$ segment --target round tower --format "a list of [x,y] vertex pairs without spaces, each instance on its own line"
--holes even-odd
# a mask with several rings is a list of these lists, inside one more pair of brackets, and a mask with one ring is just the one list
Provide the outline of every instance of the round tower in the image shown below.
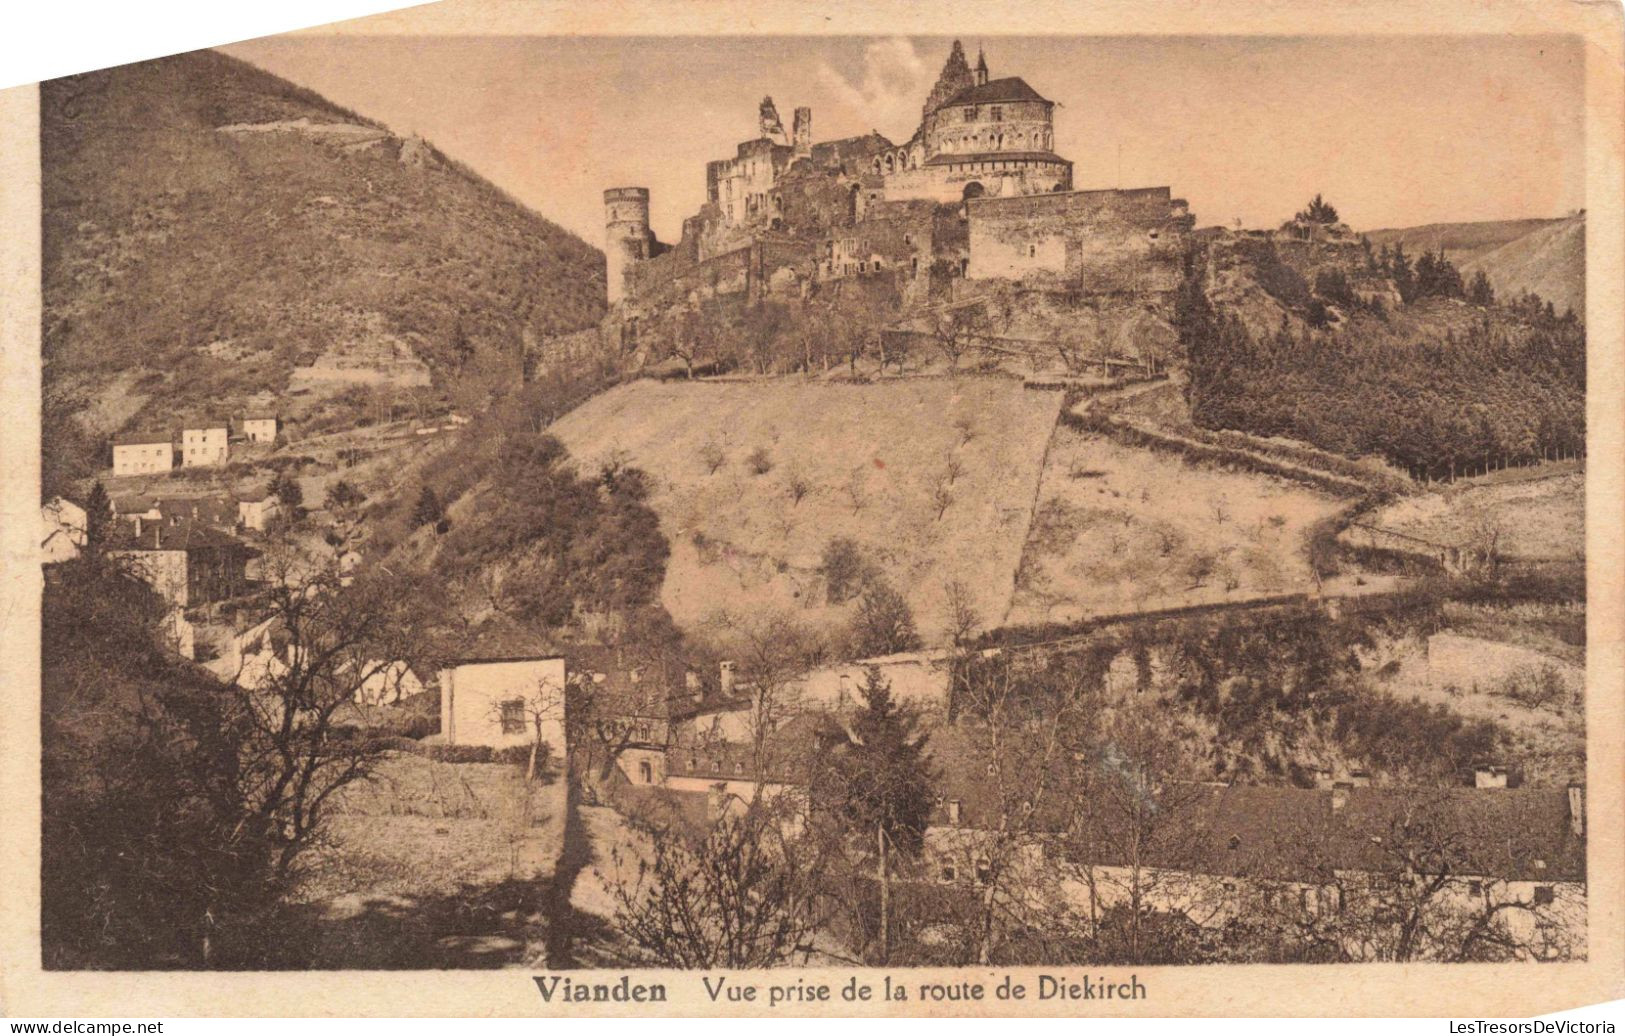
[[606,241],[605,245],[608,303],[614,306],[624,298],[626,273],[633,263],[649,258],[650,245],[649,214],[649,189],[641,187],[610,188],[604,192],[606,211]]

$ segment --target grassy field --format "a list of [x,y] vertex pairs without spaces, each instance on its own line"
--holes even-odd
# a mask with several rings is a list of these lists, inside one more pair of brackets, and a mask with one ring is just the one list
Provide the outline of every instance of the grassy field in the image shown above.
[[1527,604],[1511,607],[1449,606],[1444,629],[1428,638],[1418,635],[1378,637],[1362,658],[1362,665],[1395,697],[1443,706],[1469,720],[1484,719],[1494,722],[1507,733],[1506,758],[1522,766],[1527,783],[1551,786],[1585,778],[1584,650],[1573,641],[1583,639],[1584,611],[1560,606]]
[[344,789],[338,797],[324,843],[305,858],[301,883],[285,918],[288,962],[301,966],[362,968],[519,966],[537,959],[546,938],[541,896],[562,847],[566,807],[563,779],[526,783],[519,768],[503,764],[445,764],[402,753],[385,760],[371,781]]
[[652,474],[653,502],[672,550],[662,597],[678,624],[693,630],[718,614],[748,615],[772,608],[786,609],[815,625],[841,625],[850,605],[829,603],[821,571],[821,553],[832,538],[851,537],[870,561],[907,597],[926,640],[940,640],[947,626],[945,584],[962,580],[983,623],[998,622],[1006,612],[1044,455],[1062,396],[1058,392],[1025,390],[1011,380],[965,377],[896,380],[869,385],[808,383],[796,380],[731,383],[635,382],[595,398],[558,422],[554,429],[586,471],[616,454]]
[[1130,447],[1061,427],[1052,440],[1008,618],[1014,624],[1075,620],[1085,615],[1229,600],[1306,589],[1312,581],[1302,543],[1309,525],[1340,507],[1339,501],[1278,478],[1194,466],[1174,455]]
[[1562,559],[1584,556],[1584,473],[1571,474],[1488,485],[1465,485],[1404,498],[1373,514],[1371,524],[1437,543],[1457,544],[1477,539],[1479,528],[1487,525],[1499,533],[1498,550],[1510,556]]

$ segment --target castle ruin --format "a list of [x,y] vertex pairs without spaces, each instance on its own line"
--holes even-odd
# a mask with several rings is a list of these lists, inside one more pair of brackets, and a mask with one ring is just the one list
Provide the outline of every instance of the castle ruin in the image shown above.
[[649,228],[649,191],[639,186],[605,191],[609,319],[626,328],[717,297],[751,304],[766,298],[805,299],[832,283],[854,278],[887,280],[895,289],[900,319],[1002,284],[1063,293],[1067,298],[1168,296],[1177,286],[1193,217],[1167,187],[1076,191],[1072,162],[1054,152],[1054,105],[1019,76],[991,79],[985,54],[972,67],[956,40],[910,139],[899,146],[878,133],[815,143],[811,108],[796,108],[787,133],[771,98],[760,101],[759,136],[738,144],[732,157],[710,161],[706,168],[706,203],[683,223],[680,240],[667,246]]

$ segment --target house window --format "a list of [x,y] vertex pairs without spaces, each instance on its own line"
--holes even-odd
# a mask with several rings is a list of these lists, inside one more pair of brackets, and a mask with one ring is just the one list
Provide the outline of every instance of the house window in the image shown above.
[[1552,886],[1537,886],[1534,890],[1533,901],[1535,906],[1544,906],[1553,904],[1555,900],[1555,893]]
[[973,106],[964,109],[964,121],[969,122],[976,121],[978,109]]
[[639,762],[638,767],[640,781],[646,784],[653,783],[653,775],[651,763],[646,760]]
[[524,734],[526,729],[524,706],[523,700],[518,699],[503,702],[501,706],[501,725],[502,733],[507,735]]
[[1003,117],[1002,112],[1002,108],[998,106],[991,107],[991,119],[996,122],[1001,121]]
[[736,761],[734,765],[734,771],[736,775],[742,775],[744,771],[743,761]]

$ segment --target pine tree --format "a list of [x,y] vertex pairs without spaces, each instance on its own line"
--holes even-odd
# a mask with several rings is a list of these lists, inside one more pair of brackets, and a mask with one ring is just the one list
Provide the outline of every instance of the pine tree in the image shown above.
[[414,527],[420,527],[426,525],[437,525],[443,517],[443,508],[437,496],[429,486],[425,485],[421,490],[412,515],[412,523]]
[[86,499],[85,505],[86,519],[86,546],[91,549],[98,549],[105,545],[108,530],[113,518],[110,501],[102,483],[98,480],[93,485]]
[[935,800],[934,778],[926,753],[928,735],[918,730],[918,716],[894,702],[889,684],[876,667],[870,666],[862,690],[865,706],[851,718],[851,742],[830,756],[828,793],[833,811],[859,844],[878,847],[877,831],[883,833],[889,848],[917,857],[923,845],[923,837]]

